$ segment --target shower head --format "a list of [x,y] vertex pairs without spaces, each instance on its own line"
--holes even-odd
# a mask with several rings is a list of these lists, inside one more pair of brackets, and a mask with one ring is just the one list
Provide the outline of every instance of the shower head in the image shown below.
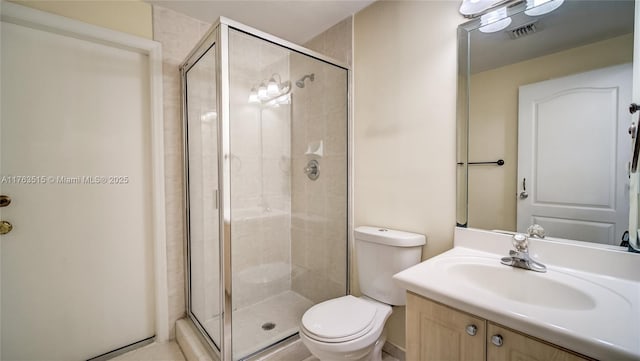
[[314,81],[315,77],[315,74],[313,73],[305,75],[302,78],[297,81],[296,80],[296,85],[300,88],[304,88],[305,86],[305,81],[307,78],[311,80],[309,81]]

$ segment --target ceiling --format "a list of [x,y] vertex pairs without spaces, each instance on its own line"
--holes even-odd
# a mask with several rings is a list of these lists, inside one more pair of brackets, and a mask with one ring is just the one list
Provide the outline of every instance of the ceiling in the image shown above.
[[374,0],[289,0],[285,1],[273,0],[262,0],[246,1],[242,0],[230,1],[206,0],[144,0],[148,3],[165,7],[212,24],[218,17],[223,16],[297,44],[303,44],[337,23],[374,2]]
[[[512,15],[513,22],[508,28],[500,32],[486,34],[476,30],[472,31],[470,35],[470,46],[471,74],[476,73],[583,45],[634,32],[634,0],[565,0],[564,4],[556,10],[546,15],[535,17],[530,17],[523,13]],[[509,31],[534,22],[537,32],[513,40],[509,35]]]

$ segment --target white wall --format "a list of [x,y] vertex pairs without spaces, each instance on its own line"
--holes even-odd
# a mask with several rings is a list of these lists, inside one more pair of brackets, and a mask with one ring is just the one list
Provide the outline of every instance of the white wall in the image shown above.
[[[421,233],[428,237],[423,253],[424,260],[452,248],[455,217],[456,160],[455,153],[456,117],[457,47],[456,28],[464,20],[458,13],[459,1],[378,1],[355,15],[354,28],[354,68],[355,88],[354,92],[355,152],[354,205],[355,209],[354,226],[373,225]],[[387,324],[389,342],[404,348],[404,308],[397,308]],[[351,288],[355,294],[359,291],[355,272]]]

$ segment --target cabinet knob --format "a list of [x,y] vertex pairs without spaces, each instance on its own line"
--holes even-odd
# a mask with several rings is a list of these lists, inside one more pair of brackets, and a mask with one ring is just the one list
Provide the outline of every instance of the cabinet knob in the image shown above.
[[471,336],[475,336],[477,333],[477,327],[475,325],[471,324],[466,327],[466,333]]
[[501,335],[493,335],[491,338],[491,340],[492,344],[498,347],[501,347],[503,344],[503,339]]

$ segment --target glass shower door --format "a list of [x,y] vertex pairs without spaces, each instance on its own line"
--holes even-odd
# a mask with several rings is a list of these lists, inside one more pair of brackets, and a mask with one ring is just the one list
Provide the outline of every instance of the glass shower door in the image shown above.
[[[243,359],[297,333],[301,317],[313,304],[347,293],[347,70],[245,32],[229,29],[229,108],[231,244],[232,322],[233,360]],[[316,164],[319,170],[315,175],[304,173],[309,164]]]
[[186,120],[187,168],[188,232],[189,308],[189,315],[195,323],[220,350],[222,317],[221,298],[218,191],[218,124],[216,68],[216,47],[214,43],[186,72]]
[[[348,293],[348,233],[347,220],[348,198],[348,70],[320,55],[269,36],[252,34],[252,30],[221,23],[217,33],[210,33],[183,65],[186,168],[188,304],[188,315],[225,361],[246,359],[298,333],[300,320],[305,311],[316,303]],[[220,43],[206,47],[218,38]]]

